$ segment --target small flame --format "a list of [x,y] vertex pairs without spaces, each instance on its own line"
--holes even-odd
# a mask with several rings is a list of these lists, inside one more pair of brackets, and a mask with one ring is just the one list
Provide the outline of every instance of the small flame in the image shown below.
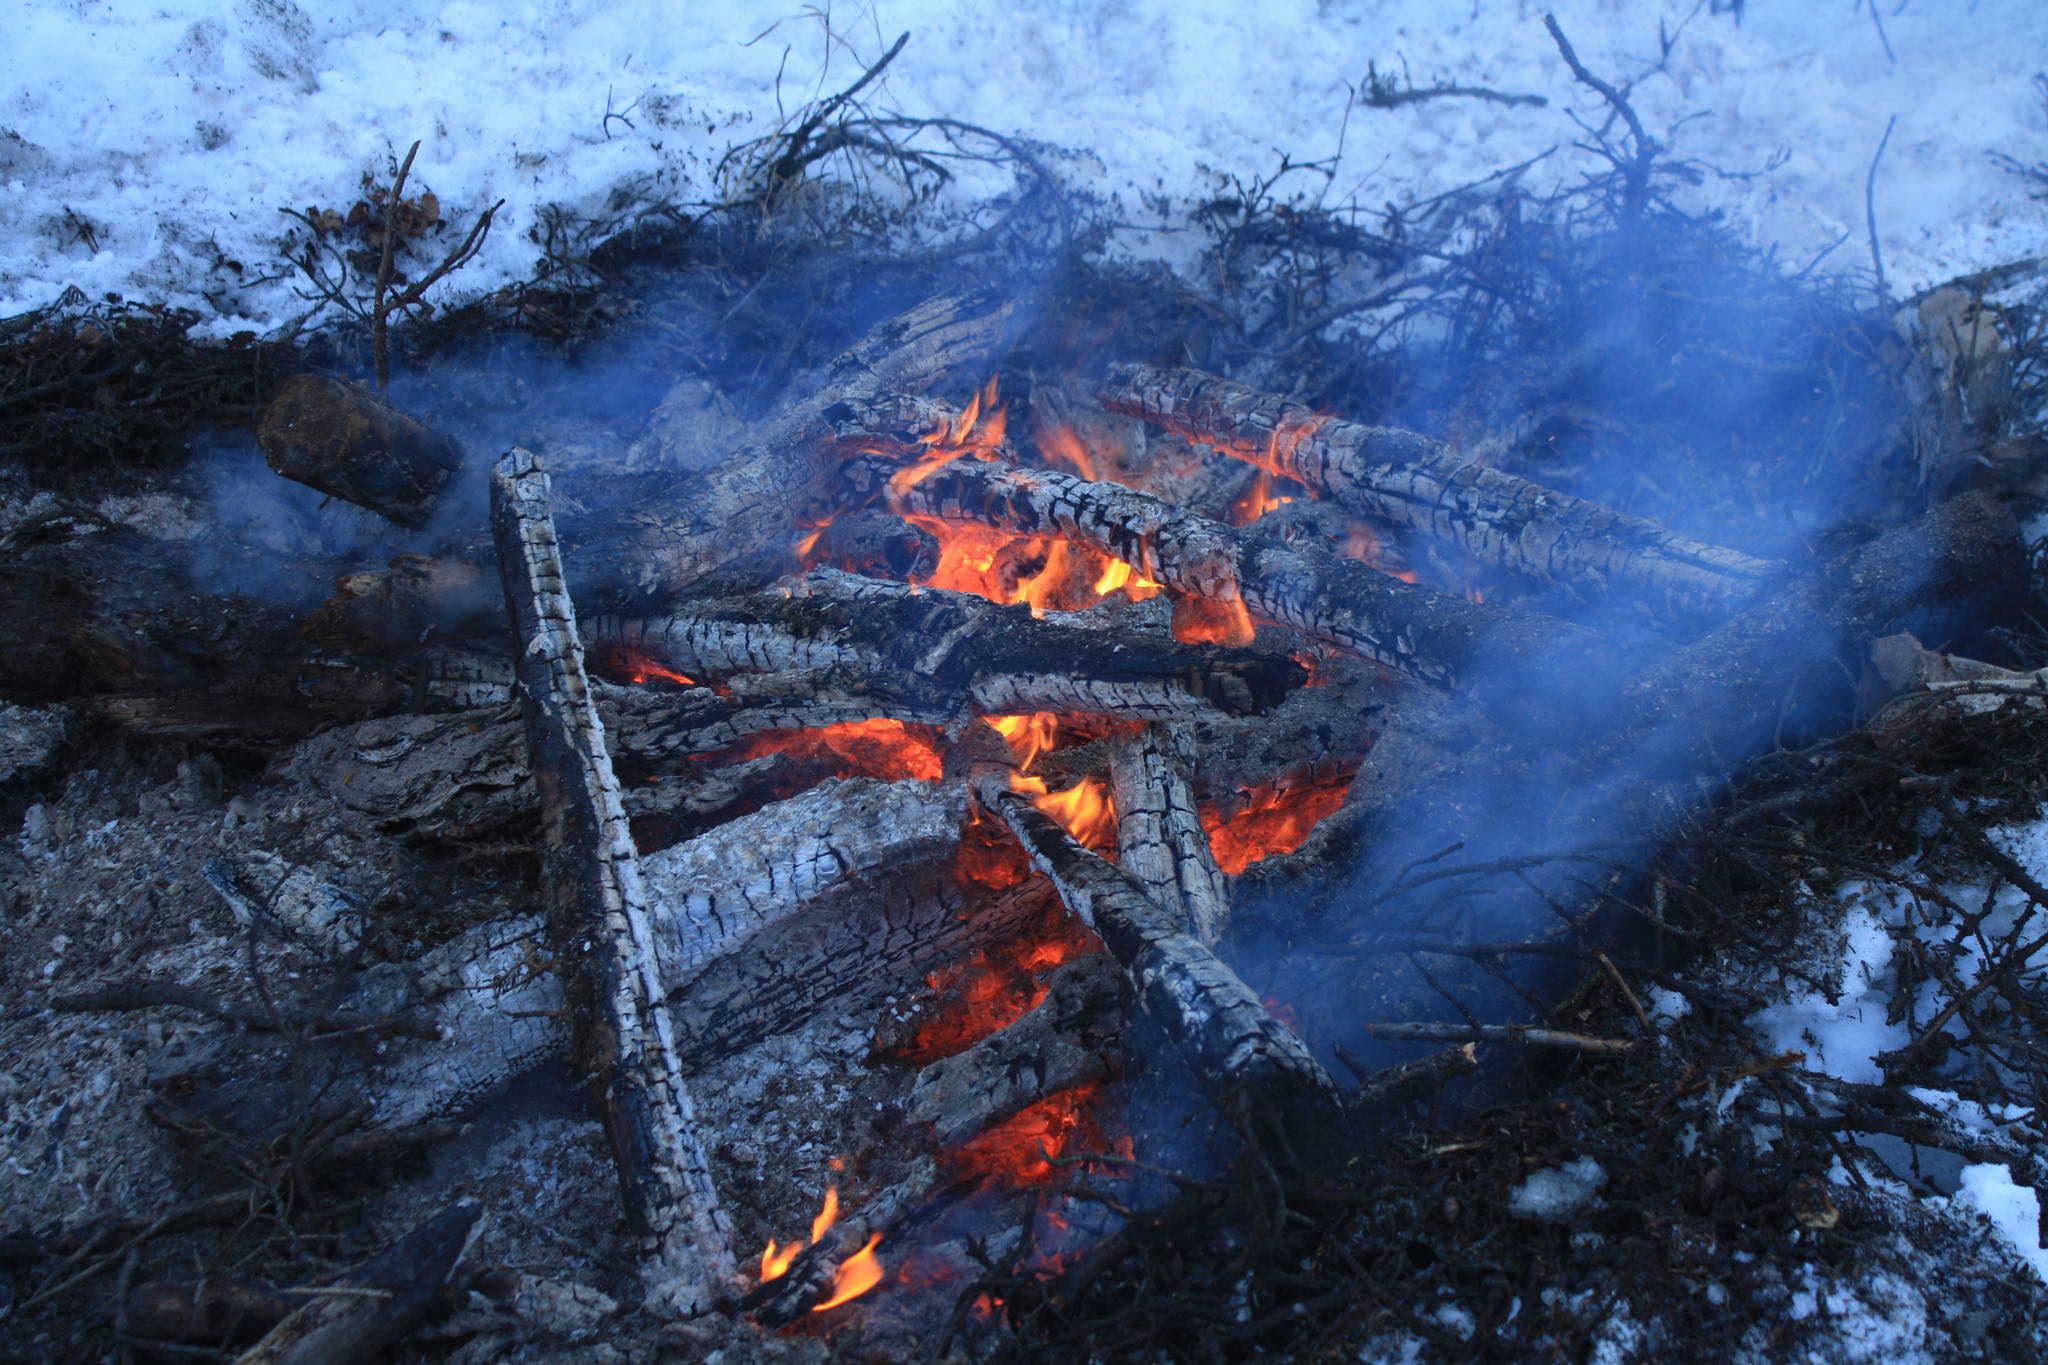
[[1025,714],[985,717],[986,722],[1008,741],[1013,754],[1018,756],[1018,773],[1028,773],[1040,754],[1053,746],[1058,733],[1058,717],[1049,711]]
[[1174,637],[1183,643],[1208,643],[1236,647],[1248,646],[1254,641],[1255,629],[1247,607],[1241,598],[1226,601],[1187,594],[1175,598],[1172,625]]
[[1232,526],[1245,526],[1283,505],[1291,503],[1294,499],[1292,495],[1276,495],[1272,488],[1272,475],[1262,468],[1248,491],[1234,503],[1227,513],[1226,519]]
[[885,1274],[875,1253],[882,1236],[881,1232],[872,1232],[863,1248],[850,1257],[838,1267],[830,1296],[811,1310],[815,1313],[827,1311],[869,1291],[882,1281]]
[[811,1244],[816,1244],[837,1221],[839,1205],[836,1184],[828,1187],[820,1212],[813,1220],[810,1237]]
[[1100,851],[1115,844],[1116,816],[1114,802],[1104,781],[1096,777],[1084,777],[1072,787],[1059,792],[1049,792],[1042,778],[1012,774],[1011,790],[1031,796],[1033,805],[1056,821],[1083,845]]

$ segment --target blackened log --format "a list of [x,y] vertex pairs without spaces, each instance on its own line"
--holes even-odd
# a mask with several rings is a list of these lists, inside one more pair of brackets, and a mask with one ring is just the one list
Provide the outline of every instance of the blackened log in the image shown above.
[[1470,602],[1396,580],[1363,563],[1310,548],[1288,548],[1184,512],[1136,490],[1059,473],[962,458],[925,477],[900,494],[897,510],[942,520],[972,523],[1085,544],[1133,565],[1140,573],[1190,597],[1226,608],[1239,607],[1440,687],[1468,694],[1489,712],[1524,726],[1571,730],[1606,714],[1617,688],[1610,648],[1588,630],[1500,605]]
[[1084,847],[1009,785],[1013,770],[1001,764],[981,764],[970,777],[978,801],[1012,830],[1036,866],[1053,882],[1066,906],[1095,931],[1120,964],[1135,996],[1172,1039],[1204,1081],[1223,1094],[1238,1095],[1297,1119],[1322,1110],[1335,1092],[1332,1082],[1294,1034],[1272,1016],[1240,978],[1146,895],[1135,879]]
[[518,643],[522,707],[542,806],[543,904],[560,933],[591,943],[585,965],[595,998],[589,1025],[596,1084],[621,1177],[628,1219],[647,1245],[650,1305],[661,1311],[695,1313],[707,1309],[736,1275],[728,1223],[720,1206],[662,998],[655,933],[600,719],[593,702],[550,510],[549,482],[536,457],[517,448],[497,462],[491,478],[492,519],[513,638]]
[[1683,611],[1724,613],[1740,608],[1785,574],[1785,565],[1679,536],[1660,525],[1462,458],[1445,443],[1413,432],[1329,418],[1302,404],[1193,370],[1134,365],[1116,370],[1102,399],[1111,409],[1137,416],[1314,489],[1364,513],[1458,546],[1481,561],[1597,596],[1634,595]]
[[481,1206],[466,1200],[453,1204],[329,1287],[299,1291],[307,1300],[239,1358],[236,1365],[349,1365],[377,1358],[385,1349],[403,1340],[434,1306],[474,1234]]
[[776,591],[695,607],[688,613],[653,619],[606,617],[591,621],[592,642],[652,653],[685,674],[843,670],[867,694],[902,698],[898,717],[955,719],[967,713],[1086,712],[1148,718],[1249,714],[1271,708],[1306,677],[1302,668],[1284,656],[1104,633],[1033,618],[1025,605],[1000,606],[973,595],[874,580],[820,568]]
[[259,416],[256,435],[270,468],[279,475],[378,513],[402,527],[417,530],[425,526],[443,487],[463,460],[458,442],[400,413],[365,390],[315,375],[301,374],[284,381]]
[[1109,747],[1112,788],[1118,819],[1118,866],[1139,883],[1158,906],[1180,913],[1185,929],[1204,946],[1214,948],[1229,918],[1229,893],[1201,822],[1189,779],[1196,760],[1194,735],[1184,724],[1146,724],[1135,736],[1114,738]]

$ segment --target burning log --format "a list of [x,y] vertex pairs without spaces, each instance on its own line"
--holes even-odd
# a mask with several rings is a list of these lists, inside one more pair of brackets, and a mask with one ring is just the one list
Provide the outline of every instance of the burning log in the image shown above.
[[602,1108],[619,1168],[628,1219],[649,1245],[650,1299],[660,1308],[691,1314],[706,1309],[736,1274],[725,1218],[698,1133],[667,1013],[661,1008],[657,944],[600,719],[592,698],[550,511],[548,478],[530,453],[515,449],[494,467],[491,482],[492,518],[513,637],[518,642],[524,717],[541,799],[545,907],[560,933],[589,936],[588,972],[596,1005],[588,1022]]
[[1483,562],[1598,595],[1638,595],[1678,610],[1723,613],[1739,608],[1785,574],[1785,565],[1681,537],[1649,519],[1634,517],[1462,458],[1442,442],[1408,431],[1327,418],[1300,404],[1193,370],[1136,365],[1115,371],[1102,401],[1113,410],[1145,418],[1189,440],[1215,447],[1279,476],[1289,477],[1354,509],[1458,546]]
[[1229,917],[1228,892],[1197,810],[1188,779],[1195,762],[1195,738],[1186,726],[1153,723],[1134,736],[1111,742],[1110,771],[1118,818],[1118,866],[1140,884],[1158,906],[1182,912],[1185,927],[1203,946],[1214,948]]
[[473,1237],[481,1209],[476,1203],[462,1200],[440,1213],[331,1286],[305,1292],[308,1299],[238,1359],[238,1365],[344,1365],[376,1358],[382,1351],[404,1339],[434,1305]]
[[969,780],[981,805],[1004,821],[1057,889],[1064,904],[1096,932],[1120,964],[1137,999],[1155,1017],[1205,1081],[1224,1093],[1241,1092],[1255,1103],[1276,1105],[1283,1116],[1320,1112],[1331,1100],[1336,1088],[1299,1040],[1267,1011],[1240,978],[1153,901],[1131,875],[1091,852],[1011,787],[1012,769],[999,763],[974,766]]
[[[826,384],[761,427],[756,439],[709,469],[692,468],[692,460],[664,461],[658,448],[646,460],[671,467],[609,478],[603,509],[562,520],[561,535],[567,569],[587,610],[638,610],[667,603],[695,584],[719,576],[765,579],[784,570],[792,528],[815,523],[837,503],[841,427],[854,420],[875,420],[901,403],[874,405],[876,395],[921,391],[950,370],[983,365],[1001,340],[1015,305],[989,291],[935,297],[876,327],[826,366]],[[331,647],[392,649],[434,638],[479,634],[488,629],[492,608],[483,571],[458,559],[413,558],[395,561],[388,572],[357,574],[343,580],[335,597],[306,625],[309,636]]]
[[1246,610],[1448,690],[1466,692],[1493,714],[1540,727],[1577,727],[1603,714],[1615,692],[1607,645],[1584,629],[1501,606],[1467,601],[1396,580],[1358,561],[1307,548],[1287,548],[1190,514],[1121,485],[1084,480],[1065,473],[959,458],[904,487],[896,496],[899,510],[934,519],[994,526],[1018,535],[1042,536],[1089,545],[1131,565],[1144,575],[1236,618],[1224,636],[1233,643],[1249,642],[1251,626]]
[[1267,710],[1306,678],[1300,666],[1283,657],[1118,635],[1037,620],[1022,605],[1003,607],[969,594],[914,587],[820,569],[780,591],[693,608],[689,613],[649,620],[601,617],[592,623],[592,642],[654,655],[687,674],[789,673],[786,679],[730,679],[730,698],[696,697],[678,705],[673,723],[637,723],[628,742],[641,753],[695,753],[723,747],[756,730],[806,727],[879,715],[945,724],[975,713],[1079,712],[1141,717],[1239,716]]
[[404,416],[365,390],[308,373],[286,379],[261,413],[255,435],[270,468],[278,474],[377,513],[410,531],[424,528],[442,488],[462,462],[462,449],[453,439]]

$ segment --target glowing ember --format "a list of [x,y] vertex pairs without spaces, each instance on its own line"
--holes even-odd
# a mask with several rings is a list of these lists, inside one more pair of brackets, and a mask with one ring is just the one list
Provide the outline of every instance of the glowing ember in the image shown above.
[[1266,784],[1248,791],[1249,805],[1226,818],[1207,805],[1199,812],[1220,869],[1234,876],[1253,863],[1274,855],[1295,851],[1302,844],[1319,821],[1340,807],[1352,781],[1349,773],[1340,779],[1309,785]]
[[877,1046],[878,1054],[905,1065],[919,1068],[962,1051],[1008,1026],[1042,1003],[1048,993],[1047,979],[1055,967],[1100,949],[1100,942],[1080,922],[1067,915],[1055,903],[1046,914],[1021,927],[1009,937],[965,961],[926,976],[932,994],[906,1040]]
[[844,776],[863,776],[891,780],[915,779],[936,782],[942,777],[943,765],[936,737],[929,727],[907,725],[901,721],[885,718],[798,730],[765,732],[724,753],[706,758],[711,762],[741,761],[777,753],[803,758],[830,759]]
[[815,1313],[832,1309],[870,1290],[882,1281],[884,1273],[875,1252],[883,1234],[874,1231],[862,1248],[838,1267],[830,1296],[811,1310]]
[[989,1180],[1017,1187],[1049,1183],[1062,1165],[1091,1152],[1129,1158],[1132,1150],[1129,1137],[1111,1138],[1102,1111],[1105,1094],[1101,1084],[1088,1084],[1060,1091],[989,1128],[945,1155],[950,1170],[960,1179]]
[[593,659],[594,667],[607,676],[636,685],[644,684],[657,679],[687,687],[698,686],[696,680],[675,670],[663,660],[640,649],[628,646],[614,646],[595,652]]

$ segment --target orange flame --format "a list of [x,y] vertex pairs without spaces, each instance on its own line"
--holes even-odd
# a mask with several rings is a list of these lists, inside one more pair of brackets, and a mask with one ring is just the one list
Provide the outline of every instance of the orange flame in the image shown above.
[[1049,991],[1048,979],[1055,967],[1100,949],[1099,940],[1078,920],[1053,903],[1006,938],[966,960],[929,974],[925,980],[932,994],[917,1003],[918,1012],[904,1038],[877,1042],[876,1054],[893,1062],[919,1068],[959,1053],[1015,1022],[1043,1002]]
[[634,684],[644,684],[655,678],[684,686],[698,686],[697,681],[673,669],[665,661],[637,646],[622,644],[615,644],[593,651],[592,665],[607,676]]
[[1225,518],[1232,526],[1245,526],[1294,499],[1291,495],[1275,495],[1272,490],[1272,476],[1262,468],[1251,487],[1232,505]]
[[838,1266],[830,1296],[811,1310],[815,1313],[827,1311],[869,1291],[882,1281],[884,1273],[875,1252],[882,1236],[881,1232],[872,1232],[863,1248]]
[[1115,806],[1106,783],[1098,777],[1084,777],[1072,787],[1060,792],[1049,792],[1042,778],[1015,774],[1011,778],[1012,790],[1032,796],[1032,805],[1051,817],[1079,842],[1098,851],[1114,845],[1116,830]]
[[1279,782],[1264,784],[1245,793],[1250,801],[1234,815],[1222,816],[1212,806],[1204,806],[1199,813],[1219,867],[1227,874],[1238,875],[1254,862],[1299,848],[1318,822],[1341,806],[1352,782],[1352,773],[1340,778],[1306,785],[1289,785]]
[[1028,773],[1038,756],[1053,745],[1058,733],[1058,717],[1050,711],[1024,714],[985,717],[985,722],[1003,736],[1018,759],[1018,772]]
[[1175,597],[1172,626],[1173,637],[1184,643],[1210,643],[1235,647],[1249,646],[1255,638],[1255,629],[1247,607],[1241,598],[1227,601],[1185,594]]

